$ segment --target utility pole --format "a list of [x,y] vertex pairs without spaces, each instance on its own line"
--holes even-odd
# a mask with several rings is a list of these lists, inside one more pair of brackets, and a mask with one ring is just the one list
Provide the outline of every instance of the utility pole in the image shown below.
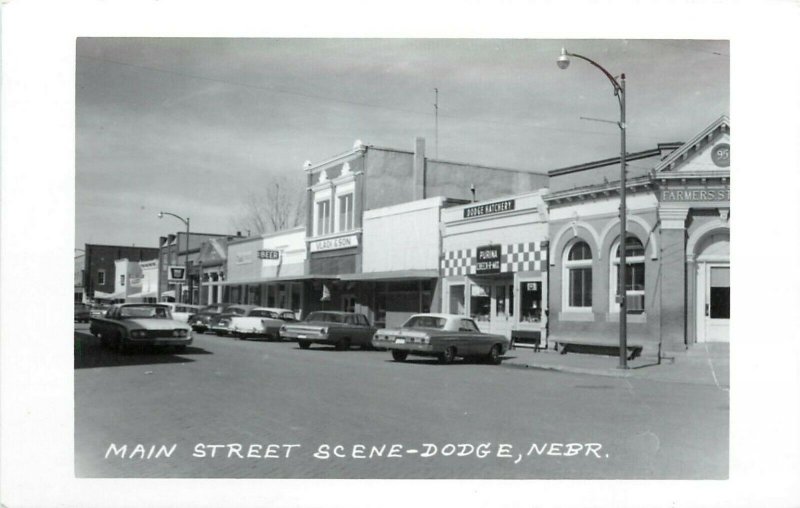
[[438,160],[438,88],[434,88],[435,94],[435,101],[434,105],[435,113],[435,146],[434,155]]

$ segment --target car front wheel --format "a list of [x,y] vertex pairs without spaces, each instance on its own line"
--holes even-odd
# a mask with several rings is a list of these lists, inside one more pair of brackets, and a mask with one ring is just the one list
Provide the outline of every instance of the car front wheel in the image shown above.
[[392,356],[394,360],[398,362],[402,362],[406,360],[408,355],[409,354],[405,351],[395,350],[392,351]]
[[444,364],[448,364],[452,363],[455,357],[455,347],[451,346],[446,348],[444,352],[440,354],[438,358],[440,363]]
[[487,363],[494,365],[499,365],[502,361],[500,349],[500,345],[494,344],[490,350],[486,358]]
[[350,339],[348,338],[342,338],[336,345],[336,349],[340,351],[350,350]]
[[298,344],[301,349],[309,349],[312,342],[301,340],[297,342],[299,343]]

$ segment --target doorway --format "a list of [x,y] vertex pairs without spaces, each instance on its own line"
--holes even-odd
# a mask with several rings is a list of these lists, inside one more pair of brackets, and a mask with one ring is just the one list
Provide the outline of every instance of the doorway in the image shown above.
[[697,335],[698,342],[729,342],[730,316],[730,272],[729,237],[727,233],[719,233],[708,236],[705,240],[697,260]]

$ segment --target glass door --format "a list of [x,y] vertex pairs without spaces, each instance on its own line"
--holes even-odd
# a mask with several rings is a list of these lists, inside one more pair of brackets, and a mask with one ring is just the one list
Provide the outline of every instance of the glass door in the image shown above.
[[512,328],[514,321],[514,291],[513,282],[507,281],[494,283],[492,286],[491,311],[491,320],[490,333],[502,334],[510,338]]
[[707,264],[705,296],[705,341],[712,341],[729,342],[730,305],[730,266],[726,264]]

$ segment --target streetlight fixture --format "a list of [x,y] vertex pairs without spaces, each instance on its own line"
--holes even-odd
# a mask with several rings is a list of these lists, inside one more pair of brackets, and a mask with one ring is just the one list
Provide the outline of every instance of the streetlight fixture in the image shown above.
[[[186,240],[185,263],[185,281],[187,289],[187,301],[182,302],[184,303],[192,303],[191,289],[189,283],[189,245],[190,225],[190,221],[189,217],[185,218],[170,212],[159,211],[158,216],[159,220],[165,216],[163,215],[168,215],[178,219],[186,225]],[[182,292],[182,286],[181,288],[181,294]]]
[[556,63],[561,70],[567,69],[570,64],[570,57],[578,58],[586,61],[596,67],[608,78],[612,85],[620,107],[620,119],[617,124],[620,130],[621,138],[620,161],[620,227],[619,272],[617,302],[620,306],[619,346],[620,369],[627,369],[627,313],[626,290],[627,271],[626,258],[627,229],[626,224],[626,112],[625,89],[625,73],[620,74],[620,82],[604,68],[596,62],[584,56],[569,52],[563,47]]

